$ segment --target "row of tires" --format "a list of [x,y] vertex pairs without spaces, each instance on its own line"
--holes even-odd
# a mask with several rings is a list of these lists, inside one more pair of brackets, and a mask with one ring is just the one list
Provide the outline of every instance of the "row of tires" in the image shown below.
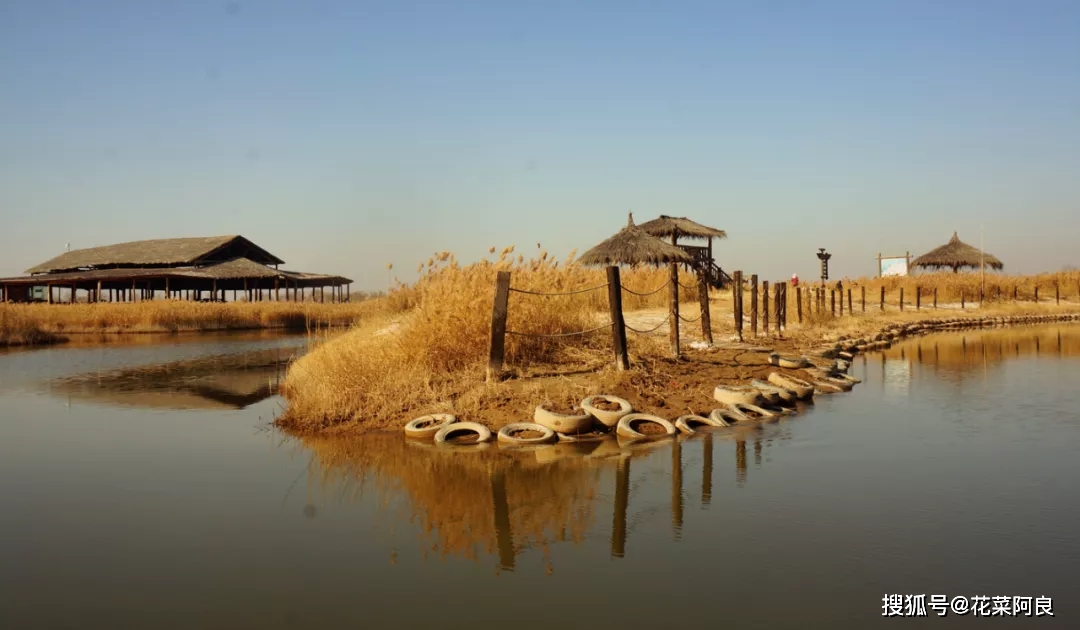
[[713,398],[722,405],[706,415],[687,414],[670,421],[659,416],[634,411],[628,400],[608,395],[589,396],[580,402],[580,412],[566,414],[553,411],[547,403],[536,406],[533,421],[508,424],[494,433],[488,427],[476,422],[459,422],[453,414],[431,414],[414,419],[405,426],[406,437],[432,441],[440,445],[456,444],[459,437],[469,436],[468,444],[485,443],[495,440],[504,445],[527,446],[600,439],[611,430],[619,437],[634,440],[651,440],[674,436],[678,433],[691,434],[702,428],[716,428],[768,420],[795,413],[796,402],[809,400],[816,394],[828,394],[850,390],[859,379],[846,375],[846,367],[837,362],[831,368],[803,367],[814,379],[809,381],[778,372],[771,373],[767,381],[755,380],[749,385],[721,385],[714,389]]

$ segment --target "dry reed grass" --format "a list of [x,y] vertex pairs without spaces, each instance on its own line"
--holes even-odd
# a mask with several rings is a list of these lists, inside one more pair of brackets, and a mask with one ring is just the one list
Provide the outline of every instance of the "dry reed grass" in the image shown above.
[[[845,289],[851,287],[855,289],[857,303],[860,287],[866,286],[868,304],[877,304],[881,286],[885,287],[887,295],[896,299],[900,288],[904,288],[905,298],[914,301],[916,288],[921,290],[925,303],[937,288],[939,302],[959,302],[962,295],[969,302],[977,301],[982,282],[980,273],[976,271],[969,273],[938,272],[899,277],[842,279]],[[1061,297],[1076,301],[1080,291],[1080,271],[1061,272],[1022,276],[993,273],[988,271],[985,275],[986,301],[996,300],[999,294],[1002,301],[1012,300],[1014,287],[1019,300],[1034,300],[1035,287],[1039,288],[1040,301],[1054,297],[1055,286],[1059,287]]]
[[359,319],[380,315],[397,306],[395,301],[372,300],[352,303],[330,304],[295,302],[245,302],[207,303],[176,300],[157,300],[135,303],[17,304],[0,302],[0,345],[11,345],[49,342],[67,334],[165,332],[276,328],[303,330],[349,325]]
[[[365,331],[354,331],[321,345],[292,366],[282,389],[290,405],[279,423],[294,430],[317,430],[348,422],[359,423],[363,429],[401,425],[405,413],[420,409],[453,411],[467,384],[480,382],[487,356],[496,271],[510,271],[512,289],[552,293],[599,287],[586,293],[552,297],[511,292],[507,330],[535,335],[566,334],[595,328],[608,319],[605,271],[576,265],[552,260],[543,252],[533,260],[513,256],[512,247],[504,249],[497,258],[461,267],[448,251],[430,258],[419,280],[411,286],[400,285],[385,299],[394,301],[394,310],[407,310],[393,334],[373,335]],[[603,330],[583,335],[553,338],[507,335],[505,355],[508,365],[530,365],[593,361],[611,348],[610,332]],[[623,286],[640,293],[649,292],[667,283],[667,269],[640,268],[623,273]],[[667,288],[647,296],[624,294],[624,309],[655,307],[668,303]],[[491,390],[466,397],[469,404],[477,404],[485,395],[500,396]],[[684,301],[698,300],[696,286],[679,294]],[[690,286],[694,277],[683,273],[681,282]]]
[[[376,433],[347,439],[305,437],[301,444],[314,454],[314,469],[308,479],[313,491],[323,498],[356,500],[370,480],[385,509],[400,494],[406,495],[405,513],[393,514],[420,525],[420,541],[424,548],[441,557],[452,554],[476,560],[480,553],[499,554],[504,564],[523,549],[539,546],[547,553],[549,543],[582,540],[595,519],[592,510],[596,496],[600,470],[581,457],[567,457],[539,466],[537,455],[528,451],[515,455],[495,447],[479,452],[459,453],[408,444],[399,434]],[[500,548],[499,540],[512,542],[512,549]]]

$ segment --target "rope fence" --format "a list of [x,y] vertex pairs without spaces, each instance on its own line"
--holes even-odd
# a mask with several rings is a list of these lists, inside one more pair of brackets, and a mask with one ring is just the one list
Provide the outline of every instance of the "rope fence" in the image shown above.
[[539,338],[552,338],[567,337],[587,334],[609,328],[613,325],[613,321],[608,323],[594,328],[580,331],[565,333],[560,333],[544,334],[520,332],[507,330],[504,334],[524,337]]
[[510,292],[549,297],[550,296],[567,296],[590,292],[608,287],[608,282],[597,286],[564,292],[539,292],[513,288],[514,287],[509,288]]
[[646,297],[654,294],[660,291],[670,285],[671,281],[669,278],[667,281],[655,289],[651,291],[643,293],[632,290],[628,288],[624,285],[620,285],[621,289],[626,292],[640,297]]
[[654,332],[665,324],[668,323],[671,317],[670,312],[661,322],[654,327],[650,329],[644,330],[639,330],[632,327],[624,323],[625,328],[639,334],[648,334]]
[[700,313],[696,318],[689,318],[685,317],[680,314],[680,320],[685,322],[688,323],[693,323],[699,321],[700,321],[701,317],[702,317]]

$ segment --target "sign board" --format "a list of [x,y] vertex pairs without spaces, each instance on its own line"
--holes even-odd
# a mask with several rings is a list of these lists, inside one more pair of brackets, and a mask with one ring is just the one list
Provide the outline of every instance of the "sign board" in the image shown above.
[[890,276],[908,276],[908,257],[904,257],[883,257],[879,259],[879,275],[883,277]]

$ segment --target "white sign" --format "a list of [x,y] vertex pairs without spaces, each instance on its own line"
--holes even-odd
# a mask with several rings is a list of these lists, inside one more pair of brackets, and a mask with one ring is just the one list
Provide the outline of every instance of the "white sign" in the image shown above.
[[907,257],[894,257],[890,258],[880,258],[880,268],[879,272],[881,277],[892,276],[904,276],[908,275],[908,261]]

